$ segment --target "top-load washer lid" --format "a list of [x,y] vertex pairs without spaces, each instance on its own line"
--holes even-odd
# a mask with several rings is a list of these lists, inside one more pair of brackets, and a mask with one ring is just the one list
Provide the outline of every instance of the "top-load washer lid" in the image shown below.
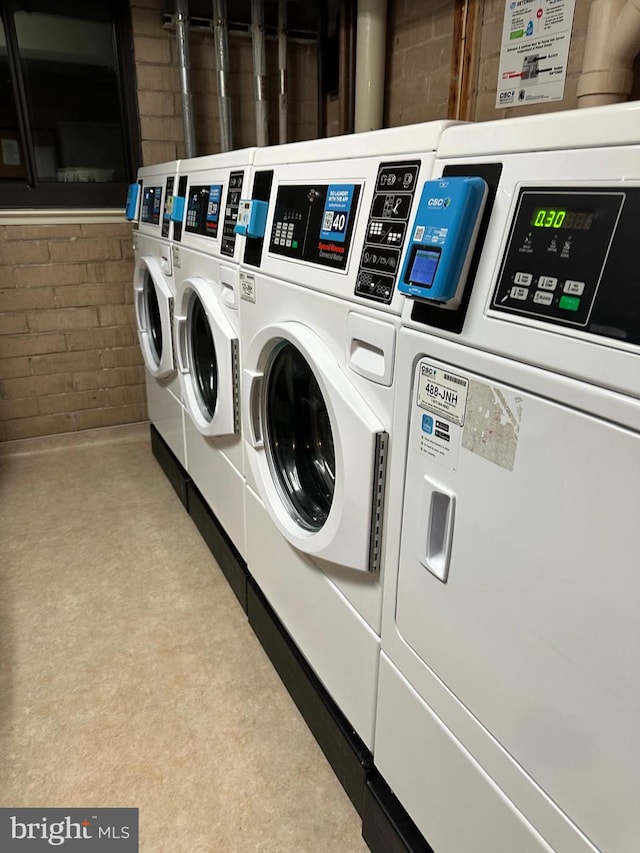
[[387,434],[381,422],[346,376],[320,337],[306,325],[298,322],[284,322],[263,328],[254,338],[244,356],[243,405],[248,455],[259,493],[276,526],[292,545],[307,554],[354,569],[369,572],[379,569],[382,506],[383,502]]
[[137,328],[139,340],[145,364],[150,373],[157,378],[164,378],[175,371],[173,347],[172,325],[173,319],[173,297],[170,289],[166,282],[157,258],[153,256],[141,256],[137,261],[134,274],[134,291]]
[[200,277],[191,277],[180,283],[177,295],[176,326],[177,358],[181,388],[188,412],[196,428],[204,435],[217,436],[238,434],[240,429],[239,414],[239,343],[238,338],[217,300],[212,282]]

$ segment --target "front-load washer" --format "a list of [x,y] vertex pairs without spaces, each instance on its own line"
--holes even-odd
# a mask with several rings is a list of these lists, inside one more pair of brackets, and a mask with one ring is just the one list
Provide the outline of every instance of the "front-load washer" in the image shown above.
[[247,560],[250,572],[298,648],[367,748],[373,745],[381,611],[386,463],[392,449],[391,426],[394,398],[396,336],[402,300],[395,287],[417,184],[431,173],[435,149],[445,123],[437,123],[257,150],[255,154],[252,198],[244,200],[239,225],[247,239],[240,278],[243,373],[243,419],[247,468]]
[[173,161],[168,163],[140,168],[138,174],[138,182],[130,187],[127,214],[134,224],[134,300],[138,337],[144,360],[148,410],[149,418],[182,467],[186,468],[184,412],[178,375],[176,369],[173,330],[175,287],[171,249],[172,227],[171,215],[179,162]]
[[239,260],[245,238],[235,232],[241,195],[249,185],[253,148],[181,161],[179,180],[179,197],[185,201],[174,212],[175,225],[172,257],[177,288],[175,322],[178,371],[186,411],[185,434],[189,475],[209,508],[241,556],[245,555],[244,508],[245,468],[240,413],[240,329],[238,299],[238,276]]
[[[415,289],[405,308],[398,349],[397,397],[393,428],[406,453],[393,456],[388,486],[390,512],[374,763],[433,849],[439,853],[552,851],[628,853],[638,847],[640,786],[640,665],[638,484],[640,480],[640,296],[633,258],[640,212],[640,110],[635,103],[452,128],[443,133],[435,174],[443,181],[500,167],[495,201],[478,262],[467,281],[467,312],[458,331],[445,297],[431,305],[419,254],[434,248],[425,231],[425,210],[418,208],[401,277],[405,287]],[[439,279],[437,269],[428,276],[433,293],[456,292],[458,283]]]

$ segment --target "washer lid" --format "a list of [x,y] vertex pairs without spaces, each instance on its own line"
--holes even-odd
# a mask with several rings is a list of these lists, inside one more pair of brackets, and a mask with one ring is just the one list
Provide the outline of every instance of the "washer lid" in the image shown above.
[[217,436],[238,434],[240,430],[239,403],[239,343],[238,338],[217,300],[213,283],[201,277],[192,277],[182,281],[178,289],[175,321],[176,327],[176,349],[180,383],[187,410],[196,428],[204,435]]
[[138,336],[145,364],[150,373],[157,378],[164,378],[175,371],[172,328],[173,308],[173,297],[170,289],[166,282],[157,257],[144,255],[137,259],[134,274],[134,299]]
[[318,334],[300,322],[284,322],[261,329],[246,351],[243,381],[243,406],[248,455],[259,493],[274,522],[288,541],[302,552],[357,570],[370,571],[378,569],[387,436],[383,425],[349,380]]

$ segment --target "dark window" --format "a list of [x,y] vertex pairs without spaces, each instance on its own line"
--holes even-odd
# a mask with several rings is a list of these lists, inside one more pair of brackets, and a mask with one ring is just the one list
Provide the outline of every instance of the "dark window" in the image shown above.
[[139,152],[129,0],[0,0],[0,204],[5,207],[123,207],[128,183],[134,179]]

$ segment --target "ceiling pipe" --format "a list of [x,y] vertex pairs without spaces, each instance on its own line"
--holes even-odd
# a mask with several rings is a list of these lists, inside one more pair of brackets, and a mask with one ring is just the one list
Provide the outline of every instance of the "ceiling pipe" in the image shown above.
[[221,141],[220,146],[221,152],[233,150],[231,110],[231,102],[229,94],[229,63],[228,40],[227,9],[226,0],[213,0],[214,30],[214,37],[216,56],[217,88]]
[[287,61],[287,0],[278,0],[278,53],[279,75],[279,144],[286,143],[288,134],[288,81],[287,76],[288,72]]
[[356,132],[367,131],[381,128],[383,124],[384,90],[385,80],[387,4],[386,0],[358,0],[356,48],[355,105],[354,128]]
[[343,135],[354,131],[354,102],[355,92],[354,88],[355,72],[356,41],[355,14],[355,0],[346,0],[340,4],[339,21],[339,133]]
[[263,0],[252,0],[251,7],[252,12],[251,19],[251,24],[254,70],[256,119],[256,137],[258,146],[265,146],[269,145],[268,126],[268,109],[266,85],[266,60],[264,11]]
[[616,103],[627,100],[633,86],[633,62],[640,49],[640,0],[593,0],[590,11],[582,72],[578,81],[577,94],[579,107],[588,107]]
[[190,158],[196,155],[194,120],[192,96],[190,81],[189,27],[188,0],[176,0],[175,22],[182,107],[185,151],[185,157]]

